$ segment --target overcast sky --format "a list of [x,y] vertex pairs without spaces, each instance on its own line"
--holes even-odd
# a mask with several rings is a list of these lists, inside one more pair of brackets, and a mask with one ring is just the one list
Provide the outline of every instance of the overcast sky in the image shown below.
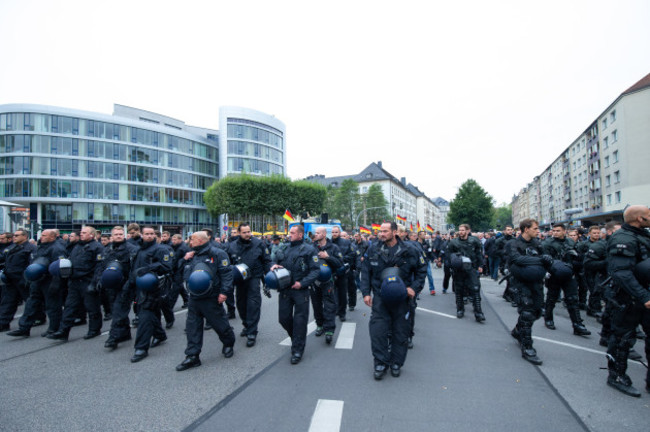
[[156,112],[199,126],[218,129],[218,107],[225,105],[243,106],[276,115],[287,127],[288,175],[295,179],[317,173],[332,176],[358,173],[371,162],[380,160],[392,175],[405,178],[431,197],[452,199],[465,179],[474,178],[498,203],[510,202],[513,195],[539,174],[627,88],[650,72],[650,2],[646,0],[530,1],[326,1],[70,1],[0,0],[0,103],[48,104],[109,114],[114,102]]

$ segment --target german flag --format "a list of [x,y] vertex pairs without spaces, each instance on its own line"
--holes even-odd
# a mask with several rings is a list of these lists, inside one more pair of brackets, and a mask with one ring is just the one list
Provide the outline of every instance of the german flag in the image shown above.
[[421,231],[421,227],[419,223],[419,221],[417,221],[417,231],[419,232]]
[[381,227],[381,225],[379,224],[372,224],[372,229],[375,230],[379,230]]
[[410,226],[410,231],[413,232],[413,225],[411,221]]
[[401,216],[398,214],[397,213],[396,218],[397,220],[405,223],[406,222],[406,218]]
[[426,226],[426,230],[431,233],[435,232],[434,231],[434,229],[430,226],[432,225],[427,224]]
[[291,213],[289,209],[286,209],[285,213],[283,216],[283,218],[287,220],[287,221],[291,223],[295,222],[295,220]]
[[363,226],[360,226],[359,229],[360,233],[365,234],[371,234],[371,230]]

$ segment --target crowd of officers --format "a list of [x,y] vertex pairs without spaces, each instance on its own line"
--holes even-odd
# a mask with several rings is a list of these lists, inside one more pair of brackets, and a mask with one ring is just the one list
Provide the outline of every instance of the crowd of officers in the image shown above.
[[[353,238],[336,226],[328,233],[324,226],[305,234],[303,225],[293,225],[285,238],[276,236],[259,239],[252,236],[251,227],[244,222],[230,238],[215,238],[209,228],[193,233],[188,239],[135,224],[114,227],[110,235],[102,235],[88,225],[79,232],[61,236],[56,228],[44,230],[37,244],[30,242],[26,230],[0,234],[0,330],[13,337],[29,337],[32,327],[49,323],[42,337],[66,342],[72,326],[89,324],[85,340],[101,335],[102,321],[112,322],[105,348],[112,350],[132,338],[131,327],[136,327],[133,363],[148,357],[148,350],[163,343],[174,324],[173,309],[180,295],[187,310],[185,359],[175,368],[180,371],[199,365],[204,330],[213,329],[221,340],[223,356],[232,357],[236,334],[229,322],[239,312],[247,347],[255,346],[263,293],[270,297],[268,276],[286,268],[291,280],[278,291],[278,320],[291,339],[291,364],[299,364],[305,351],[310,304],[316,321],[315,335],[331,345],[337,321],[346,322],[346,312],[355,310],[358,289],[372,312],[369,324],[375,379],[380,380],[388,371],[397,378],[413,343],[415,313],[419,296],[427,281],[430,295],[436,295],[431,266],[444,267],[442,292],[446,295],[451,279],[459,319],[464,317],[466,304],[471,303],[476,322],[486,321],[481,307],[480,276],[497,279],[500,271],[507,285],[503,297],[518,308],[519,319],[511,334],[520,344],[523,359],[537,365],[543,364],[532,345],[532,323],[543,316],[546,328],[556,329],[553,312],[557,303],[562,299],[571,317],[574,335],[591,335],[581,320],[581,309],[602,323],[600,344],[608,348],[609,385],[631,396],[640,396],[625,373],[629,356],[641,357],[632,349],[641,325],[646,336],[646,358],[650,358],[650,234],[650,208],[632,205],[625,211],[623,224],[611,223],[604,227],[593,226],[585,233],[556,223],[550,232],[540,233],[538,222],[526,218],[516,231],[509,225],[500,233],[472,233],[469,224],[460,225],[457,232],[446,235],[408,232],[403,225],[385,222],[375,236],[355,234]],[[21,302],[26,303],[16,329],[11,331],[10,324]],[[136,317],[129,322],[131,308]],[[650,371],[646,386],[650,392]]]

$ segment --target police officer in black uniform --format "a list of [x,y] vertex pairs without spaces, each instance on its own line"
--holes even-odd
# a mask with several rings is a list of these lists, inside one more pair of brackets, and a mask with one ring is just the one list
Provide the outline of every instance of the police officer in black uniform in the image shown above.
[[511,285],[520,295],[518,308],[519,316],[517,324],[510,334],[519,341],[523,358],[536,365],[541,365],[542,361],[537,355],[536,351],[533,347],[532,332],[532,327],[535,321],[541,317],[544,298],[543,282],[546,272],[552,262],[552,258],[544,253],[537,236],[539,232],[538,222],[533,219],[523,219],[520,224],[521,235],[508,244],[507,257]]
[[[115,226],[111,232],[111,241],[105,249],[105,255],[103,265],[103,271],[106,271],[107,266],[115,262],[119,263],[122,276],[116,287],[109,287],[114,289],[115,295],[115,300],[113,304],[113,309],[111,327],[108,338],[105,343],[105,348],[113,349],[117,348],[118,343],[131,340],[131,334],[129,320],[129,313],[135,294],[134,286],[129,283],[129,277],[131,270],[131,264],[136,255],[139,248],[135,242],[128,242],[125,237],[124,229],[120,226]],[[109,288],[104,286],[103,289]]]
[[[646,335],[645,342],[646,361],[650,358],[650,234],[647,229],[650,228],[650,209],[644,206],[636,205],[627,208],[624,213],[624,225],[607,240],[607,251],[608,273],[612,277],[614,296],[612,301],[619,305],[612,311],[612,327],[613,335],[609,337],[608,355],[609,359],[608,364],[609,373],[607,384],[630,396],[639,397],[640,393],[632,384],[630,377],[626,374],[628,354],[636,334],[636,328],[640,323]],[[646,377],[646,390],[650,391],[650,369]]]
[[88,331],[83,339],[90,339],[101,335],[102,321],[99,279],[104,248],[96,239],[96,229],[86,225],[80,232],[79,241],[75,243],[69,257],[72,265],[72,274],[68,281],[68,292],[65,303],[62,320],[59,330],[46,337],[50,339],[67,341],[70,330],[79,316],[79,311],[83,304],[88,314]]
[[230,257],[230,261],[233,266],[244,264],[249,268],[247,278],[237,278],[235,285],[236,306],[244,328],[239,336],[247,337],[247,347],[255,346],[261,310],[261,301],[260,282],[265,273],[269,271],[272,264],[268,248],[262,240],[252,237],[251,226],[247,223],[242,223],[237,228],[238,236],[236,240],[227,243],[227,252]]
[[[361,282],[361,289],[365,305],[373,308],[369,326],[374,364],[374,377],[378,380],[382,379],[390,366],[392,376],[398,377],[406,358],[408,339],[410,330],[409,313],[409,299],[413,299],[418,291],[422,289],[426,275],[424,258],[418,254],[414,248],[408,247],[397,237],[397,223],[382,223],[379,233],[379,241],[371,243],[366,253],[368,258],[364,260]],[[400,290],[400,286],[405,288],[406,292],[403,297],[393,296],[393,288],[397,284],[396,290]],[[390,349],[388,337],[389,332],[391,336]],[[387,301],[389,293],[391,294],[391,300]]]
[[354,311],[357,303],[357,289],[355,273],[360,266],[360,253],[357,249],[356,244],[344,230],[341,234],[342,238],[349,241],[353,257],[352,263],[349,270],[346,274],[347,278],[347,299],[348,311]]
[[[185,270],[184,276],[190,293],[186,326],[187,346],[185,351],[186,359],[176,367],[177,372],[201,365],[199,356],[203,345],[204,319],[208,322],[218,335],[223,345],[222,352],[226,358],[232,357],[234,353],[233,348],[235,341],[234,331],[230,325],[224,311],[222,304],[233,290],[233,275],[231,266],[225,251],[210,244],[208,234],[204,231],[193,233],[191,239],[192,251],[188,252],[183,258]],[[197,277],[199,282],[204,281],[205,285],[197,285]]]
[[346,314],[348,291],[348,278],[347,276],[353,267],[356,256],[349,240],[344,239],[341,235],[341,230],[339,226],[334,226],[331,231],[332,241],[339,249],[343,256],[344,260],[344,266],[339,269],[335,278],[335,283],[337,298],[337,315],[342,322],[346,321]]
[[189,247],[183,240],[182,236],[179,234],[174,234],[171,238],[171,246],[174,252],[173,261],[172,288],[168,298],[169,303],[173,309],[174,304],[175,305],[179,295],[181,296],[183,303],[181,307],[184,309],[188,307],[189,296],[184,286],[183,271],[184,261],[183,259],[186,253],[190,251]]
[[309,314],[309,288],[319,276],[319,259],[313,246],[305,243],[304,238],[304,227],[300,225],[293,225],[289,231],[290,243],[287,247],[276,252],[277,264],[272,265],[271,270],[279,268],[286,268],[291,274],[292,283],[290,287],[279,292],[279,322],[291,338],[292,344],[291,364],[298,364],[301,360],[304,352]]
[[[172,271],[172,263],[168,248],[157,243],[154,227],[143,227],[142,232],[142,242],[133,262],[129,280],[131,284],[135,284],[139,314],[138,315],[139,320],[135,340],[135,352],[131,359],[133,363],[138,362],[147,357],[149,348],[158,346],[168,338],[161,324],[161,292],[163,279]],[[157,277],[159,281],[158,285],[150,290],[138,289],[138,278],[150,273]]]
[[471,296],[476,322],[482,322],[486,320],[481,307],[480,284],[478,275],[481,271],[481,267],[483,260],[482,246],[479,239],[471,235],[471,227],[467,224],[460,224],[458,232],[458,237],[451,241],[447,249],[447,254],[455,255],[458,265],[454,265],[452,256],[453,283],[455,293],[458,318],[464,318],[464,295]]
[[[506,225],[501,237],[497,238],[495,242],[495,254],[497,255],[499,262],[499,269],[503,274],[508,267],[508,261],[509,253],[508,249],[510,241],[514,240],[513,231],[513,227],[509,225]],[[505,300],[511,303],[513,307],[518,307],[519,295],[515,287],[512,286],[510,277],[506,281],[506,286],[502,296]]]
[[[551,268],[551,276],[547,281],[547,294],[545,308],[545,326],[550,329],[555,330],[553,311],[562,289],[564,294],[568,312],[573,325],[574,335],[585,336],[592,334],[583,324],[580,314],[578,303],[578,287],[573,275],[568,276],[564,281]],[[554,260],[558,260],[570,267],[573,273],[573,261],[578,257],[574,241],[566,236],[566,230],[563,224],[558,223],[553,225],[553,237],[549,238],[542,243],[544,253],[551,256]]]
[[29,237],[27,231],[18,228],[13,235],[13,243],[5,249],[4,253],[5,259],[5,267],[4,271],[7,281],[2,290],[3,291],[2,298],[0,302],[0,332],[2,332],[10,330],[10,324],[18,307],[19,301],[26,301],[29,296],[29,289],[23,277],[23,272],[30,263],[37,248],[29,242]]
[[60,278],[52,276],[48,270],[50,264],[54,261],[65,257],[65,249],[60,243],[56,242],[56,235],[54,230],[44,230],[41,235],[40,242],[34,255],[33,265],[38,266],[43,270],[39,279],[29,283],[30,294],[19,322],[19,329],[6,333],[10,336],[21,337],[28,337],[41,310],[45,309],[49,320],[49,329],[42,335],[46,336],[55,332],[59,329],[62,315],[62,294],[60,288]]
[[[332,341],[336,327],[337,299],[336,293],[332,277],[326,280],[320,280],[324,278],[319,277],[310,288],[310,293],[314,315],[317,327],[314,335],[318,337],[325,334],[325,342],[329,345]],[[318,227],[315,231],[312,244],[317,250],[319,259],[325,262],[331,271],[332,275],[336,273],[344,264],[343,256],[338,248],[327,236],[327,229],[324,227]]]
[[585,279],[589,293],[589,297],[587,309],[587,315],[600,319],[602,316],[602,289],[601,285],[607,277],[607,251],[606,242],[600,239],[600,229],[597,225],[589,228],[589,239],[580,243],[584,255],[583,263]]

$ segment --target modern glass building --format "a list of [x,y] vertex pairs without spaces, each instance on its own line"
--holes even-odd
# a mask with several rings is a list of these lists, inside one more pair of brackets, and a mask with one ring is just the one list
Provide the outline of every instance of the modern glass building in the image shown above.
[[274,173],[285,174],[284,125],[274,118],[255,111],[241,108],[223,108],[219,118],[226,114],[227,123],[221,123],[230,135],[231,125],[238,140],[232,143],[234,150],[231,162],[229,138],[220,149],[220,131],[186,125],[181,121],[154,113],[115,104],[113,116],[102,114],[49,106],[13,104],[0,106],[0,199],[22,205],[25,218],[17,225],[29,228],[31,224],[38,224],[44,228],[57,227],[63,231],[77,229],[86,224],[103,229],[132,222],[155,225],[174,232],[187,232],[208,226],[218,232],[220,223],[205,210],[202,193],[218,178],[243,171],[263,175]]

